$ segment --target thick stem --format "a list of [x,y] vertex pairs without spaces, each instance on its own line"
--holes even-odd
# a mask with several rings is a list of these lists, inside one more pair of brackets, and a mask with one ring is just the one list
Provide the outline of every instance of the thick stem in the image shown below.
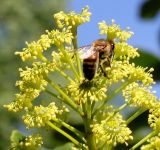
[[96,150],[95,138],[94,137],[91,126],[92,122],[91,114],[90,112],[92,111],[87,109],[91,109],[91,104],[89,107],[88,104],[90,103],[86,102],[86,103],[82,103],[82,106],[84,114],[82,117],[84,123],[85,131],[85,135],[87,143],[88,149],[91,150]]
[[159,133],[158,131],[154,131],[149,134],[144,138],[134,145],[130,150],[135,150],[137,148],[145,142],[150,138],[154,136]]
[[79,53],[77,53],[78,48],[77,37],[77,27],[73,27],[72,31],[73,35],[73,40],[72,41],[74,49],[76,52],[75,54],[77,65],[79,76],[82,77],[82,72],[81,63],[79,57]]
[[131,117],[126,120],[126,123],[127,125],[140,115],[148,109],[140,108],[137,112],[136,110],[136,114],[135,112]]

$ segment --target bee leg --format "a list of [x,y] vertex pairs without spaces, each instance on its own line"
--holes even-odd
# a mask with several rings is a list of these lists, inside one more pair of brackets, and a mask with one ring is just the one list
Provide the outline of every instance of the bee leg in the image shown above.
[[103,73],[104,77],[107,77],[107,75],[102,66],[101,64],[100,66],[101,72]]

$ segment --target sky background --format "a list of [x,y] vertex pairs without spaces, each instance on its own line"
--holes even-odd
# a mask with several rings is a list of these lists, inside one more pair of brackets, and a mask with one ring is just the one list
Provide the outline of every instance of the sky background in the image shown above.
[[130,44],[136,47],[147,50],[148,51],[155,55],[157,55],[160,59],[160,45],[158,42],[158,36],[160,28],[160,13],[155,19],[151,20],[143,20],[140,16],[140,8],[144,1],[145,0],[74,0],[76,1],[72,1],[71,6],[68,11],[72,11],[73,10],[80,14],[81,10],[81,9],[88,5],[92,14],[91,16],[91,20],[90,22],[80,26],[78,30],[78,32],[79,46],[91,44],[90,43],[97,39],[102,37],[99,35],[98,22],[104,20],[109,24],[111,24],[111,19],[115,19],[116,23],[121,26],[122,29],[126,29],[124,28],[129,27],[131,28],[129,29],[135,33],[129,41]]

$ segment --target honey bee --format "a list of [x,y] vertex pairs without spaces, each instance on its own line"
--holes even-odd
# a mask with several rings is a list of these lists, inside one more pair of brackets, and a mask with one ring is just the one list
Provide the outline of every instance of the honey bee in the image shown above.
[[107,40],[103,39],[99,39],[95,41],[89,46],[85,46],[81,48],[81,54],[80,58],[83,59],[83,73],[85,78],[89,80],[92,80],[99,68],[100,68],[105,77],[106,76],[107,76],[104,70],[107,67],[111,67],[111,61],[114,55],[114,42],[112,41]]

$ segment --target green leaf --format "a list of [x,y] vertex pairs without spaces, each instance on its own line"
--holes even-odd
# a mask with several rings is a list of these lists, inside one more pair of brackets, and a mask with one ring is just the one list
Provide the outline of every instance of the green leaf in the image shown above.
[[160,10],[160,1],[158,0],[149,0],[147,1],[142,5],[140,14],[142,18],[150,19],[155,17],[158,13]]

